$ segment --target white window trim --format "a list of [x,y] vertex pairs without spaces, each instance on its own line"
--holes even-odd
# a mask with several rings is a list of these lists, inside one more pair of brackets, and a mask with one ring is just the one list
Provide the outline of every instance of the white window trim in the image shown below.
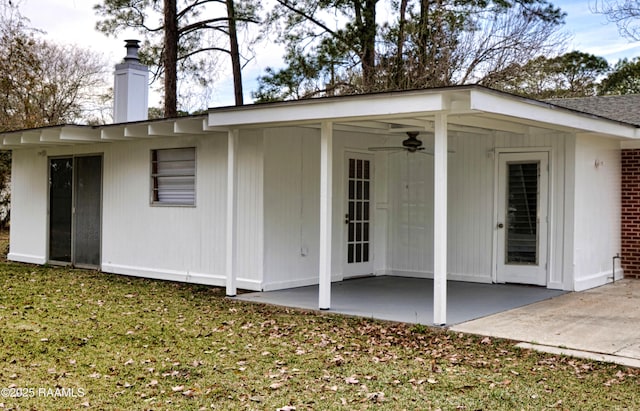
[[[150,181],[150,198],[149,196],[150,205],[154,207],[182,207],[191,208],[196,207],[197,201],[197,148],[193,146],[186,147],[175,147],[152,149],[150,151],[149,163],[150,167],[149,171]],[[154,171],[154,153],[167,150],[184,150],[186,149],[192,149],[194,154],[193,158],[193,202],[186,203],[180,202],[159,201],[155,199],[157,177],[159,177]],[[180,176],[192,176],[189,174],[180,174]],[[168,175],[164,175],[161,177],[165,177]]]

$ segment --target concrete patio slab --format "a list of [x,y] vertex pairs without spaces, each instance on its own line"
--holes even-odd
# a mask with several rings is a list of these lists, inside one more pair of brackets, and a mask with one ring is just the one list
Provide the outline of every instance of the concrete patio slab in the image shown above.
[[640,360],[640,285],[640,281],[624,280],[615,283],[580,292],[566,294],[552,299],[455,325],[451,329],[455,331],[504,338],[536,344]]
[[[383,276],[348,280],[332,283],[331,312],[370,318],[429,325],[433,324],[433,281],[428,279]],[[448,302],[447,315],[447,325],[456,324],[558,296],[565,292],[540,287],[515,285],[485,284],[449,281],[447,297]],[[309,309],[318,309],[318,286],[303,287],[276,291],[241,294],[235,298],[242,300]]]

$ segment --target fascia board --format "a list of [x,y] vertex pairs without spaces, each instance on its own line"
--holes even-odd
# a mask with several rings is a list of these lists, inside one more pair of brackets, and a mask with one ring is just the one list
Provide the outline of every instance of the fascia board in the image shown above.
[[26,145],[31,145],[35,144],[36,145],[41,144],[40,135],[41,135],[40,130],[36,130],[32,131],[26,131],[21,133],[20,143]]
[[238,107],[225,110],[215,109],[209,112],[209,127],[225,127],[249,125],[292,124],[327,121],[342,121],[350,119],[373,119],[381,117],[403,116],[439,112],[445,109],[445,99],[442,92],[437,93],[387,94],[371,96],[358,96],[354,98],[318,99],[284,103],[277,105],[270,104]]
[[530,101],[516,97],[503,96],[480,90],[470,90],[471,97],[470,108],[480,112],[492,113],[517,118],[525,119],[556,126],[625,138],[635,138],[637,127],[616,122],[611,120],[595,118],[587,114],[574,113],[559,107],[540,102]]
[[100,141],[100,133],[97,129],[86,127],[63,127],[60,136],[60,140],[65,141],[90,142],[95,142]]

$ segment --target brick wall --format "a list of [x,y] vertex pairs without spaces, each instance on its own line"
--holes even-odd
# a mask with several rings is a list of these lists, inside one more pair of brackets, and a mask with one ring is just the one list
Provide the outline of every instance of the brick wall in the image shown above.
[[621,190],[622,195],[621,204],[622,208],[621,217],[621,248],[622,246],[621,263],[626,277],[636,278],[640,278],[640,149],[623,149],[621,152]]

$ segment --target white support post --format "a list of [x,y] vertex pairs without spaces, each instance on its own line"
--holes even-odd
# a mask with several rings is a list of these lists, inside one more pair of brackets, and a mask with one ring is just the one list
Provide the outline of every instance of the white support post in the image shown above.
[[332,179],[333,135],[333,124],[330,122],[323,122],[321,126],[320,157],[320,231],[319,260],[319,310],[326,310],[330,309],[331,296],[331,274],[332,252]]
[[433,296],[434,300],[433,321],[435,325],[446,325],[447,293],[447,166],[448,154],[447,118],[446,114],[436,114],[435,119],[434,169],[434,283]]
[[239,133],[239,129],[231,129],[228,134],[227,183],[226,222],[226,295],[229,297],[235,297],[237,292],[236,279],[236,241],[237,219],[237,152]]

